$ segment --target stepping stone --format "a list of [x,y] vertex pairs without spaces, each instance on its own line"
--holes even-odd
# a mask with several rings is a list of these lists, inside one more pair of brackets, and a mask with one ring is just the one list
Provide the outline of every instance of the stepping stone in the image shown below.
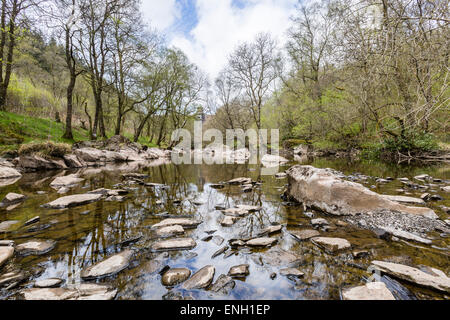
[[176,239],[172,239],[164,241],[157,242],[155,243],[151,246],[151,250],[154,252],[164,251],[183,250],[190,250],[196,247],[196,242],[191,238],[180,238]]
[[185,281],[190,277],[191,273],[192,272],[188,269],[184,268],[173,268],[175,269],[170,269],[166,272],[163,275],[161,280],[163,285],[166,286],[171,287],[181,283]]
[[54,249],[56,245],[56,241],[50,240],[33,240],[16,246],[16,250],[19,254],[23,256],[34,255],[42,255],[47,253]]
[[238,220],[238,218],[236,217],[229,216],[225,216],[220,222],[221,225],[227,227],[234,225]]
[[393,263],[380,261],[373,261],[372,264],[375,268],[396,278],[407,281],[414,284],[425,287],[449,293],[450,291],[450,279],[445,273],[440,270],[434,268],[430,268],[430,273],[426,273],[423,271],[416,268],[400,264]]
[[258,238],[250,240],[246,242],[246,245],[252,247],[263,247],[270,246],[276,243],[277,241],[277,239],[269,238],[265,237],[267,238]]
[[73,207],[80,206],[92,203],[100,200],[103,196],[104,195],[98,194],[82,194],[78,195],[75,195],[63,197],[56,200],[47,204],[43,205],[44,208],[55,209],[61,209]]
[[179,225],[173,225],[175,226],[170,226],[161,228],[157,230],[156,231],[157,236],[160,237],[170,237],[184,234],[185,232],[183,227]]
[[1,246],[0,249],[0,267],[8,261],[14,254],[14,248],[9,246]]
[[281,232],[282,228],[282,225],[272,225],[274,226],[270,226],[264,229],[260,232],[260,236],[269,235],[276,233]]
[[231,267],[228,273],[228,276],[235,277],[245,277],[249,275],[249,265],[247,264],[243,264],[237,266]]
[[27,197],[23,195],[15,193],[8,193],[5,197],[1,203],[4,206],[9,206],[24,201]]
[[280,269],[280,275],[290,277],[295,277],[299,278],[304,276],[304,273],[298,270],[299,269],[291,268]]
[[69,176],[59,177],[55,179],[50,183],[50,187],[57,189],[64,187],[71,187],[76,185],[85,180],[85,179],[80,178],[76,175],[67,175]]
[[35,282],[34,285],[35,288],[53,288],[60,287],[64,282],[64,280],[57,278],[47,278],[49,279],[40,280]]
[[110,257],[83,270],[81,273],[81,278],[84,280],[93,280],[110,276],[114,275],[125,269],[129,266],[130,260],[133,254],[133,250],[126,250]]
[[336,253],[343,250],[351,248],[351,244],[347,240],[339,238],[315,237],[317,238],[312,238],[311,240],[314,244],[323,249],[327,252],[330,253]]
[[372,282],[362,286],[356,287],[348,289],[342,291],[342,296],[343,300],[355,300],[359,301],[362,300],[396,300],[392,293],[389,290],[383,282]]
[[302,230],[298,231],[289,231],[289,234],[299,241],[303,241],[316,237],[320,236],[320,234],[318,231],[314,230]]
[[189,279],[185,282],[183,283],[182,288],[186,290],[199,289],[204,289],[208,287],[212,282],[214,277],[215,272],[215,268],[213,266],[209,265],[208,265],[198,271]]
[[177,219],[171,218],[163,220],[159,223],[152,226],[153,229],[167,227],[177,225],[181,226],[186,229],[191,229],[195,228],[203,222],[199,220],[198,220],[183,218]]

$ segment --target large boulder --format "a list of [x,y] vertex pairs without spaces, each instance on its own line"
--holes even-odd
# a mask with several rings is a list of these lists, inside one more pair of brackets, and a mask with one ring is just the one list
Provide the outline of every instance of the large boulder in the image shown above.
[[67,169],[68,167],[63,159],[47,159],[37,154],[29,155],[20,156],[18,163],[18,167],[22,168],[25,171],[29,172],[45,170],[54,170]]
[[295,199],[305,205],[325,212],[331,214],[340,216],[345,215],[355,215],[365,213],[371,213],[386,210],[418,215],[422,215],[434,219],[438,218],[433,210],[423,207],[409,207],[390,200],[372,191],[358,183],[346,181],[342,180],[337,174],[330,169],[318,169],[311,166],[294,166],[287,171],[289,182],[288,194]]

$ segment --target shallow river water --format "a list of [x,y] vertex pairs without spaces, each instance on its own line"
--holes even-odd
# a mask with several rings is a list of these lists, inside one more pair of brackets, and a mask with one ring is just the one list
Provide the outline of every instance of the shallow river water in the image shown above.
[[[100,202],[64,210],[47,210],[39,206],[61,197],[48,185],[57,176],[75,172],[49,172],[24,175],[16,184],[0,188],[0,200],[9,192],[25,194],[28,198],[24,203],[10,211],[0,208],[0,222],[14,220],[19,222],[7,233],[0,234],[0,240],[13,240],[18,244],[35,239],[51,239],[57,242],[56,247],[46,255],[21,257],[17,255],[0,269],[0,275],[13,271],[21,271],[28,275],[26,280],[13,289],[0,288],[0,299],[20,299],[20,291],[33,285],[33,281],[55,277],[65,279],[65,285],[81,283],[81,270],[127,248],[134,249],[135,255],[129,268],[112,277],[98,280],[118,289],[117,299],[171,299],[176,298],[213,299],[340,299],[340,289],[364,284],[364,279],[371,275],[366,271],[372,260],[394,261],[415,266],[429,266],[450,273],[449,254],[450,240],[437,232],[428,235],[433,241],[434,247],[400,241],[389,242],[378,238],[373,232],[350,226],[337,228],[321,235],[347,239],[353,245],[351,250],[337,255],[329,255],[308,241],[299,243],[287,232],[291,230],[311,229],[310,220],[304,213],[302,206],[287,205],[280,197],[287,183],[287,179],[277,179],[273,176],[259,176],[260,167],[252,165],[181,165],[166,164],[158,166],[127,168],[131,172],[147,173],[150,177],[144,181],[164,185],[149,187],[137,185],[128,186],[130,192],[124,202]],[[216,269],[214,281],[222,274],[227,274],[231,266],[249,264],[250,274],[245,278],[235,279],[236,286],[226,295],[204,290],[183,291],[180,287],[166,288],[161,284],[161,276],[155,270],[153,258],[157,255],[149,251],[149,247],[157,240],[150,227],[168,216],[185,216],[199,218],[204,222],[196,229],[188,230],[186,236],[194,238],[198,245],[193,250],[169,252],[164,263],[172,268],[181,267],[190,269],[193,273],[206,265],[213,265]],[[304,162],[317,167],[336,169],[348,175],[357,172],[373,177],[364,184],[368,187],[376,185],[375,191],[382,194],[405,195],[396,190],[403,186],[398,180],[385,184],[375,184],[375,177],[410,178],[425,173],[435,178],[450,180],[450,165],[441,165],[424,167],[387,165],[383,163],[365,162],[350,163],[346,160],[332,160],[318,159]],[[235,249],[235,254],[226,258],[222,255],[212,259],[214,252],[226,245],[228,240],[255,236],[265,227],[278,223],[283,225],[282,233],[273,235],[279,242],[270,249],[259,250],[246,248]],[[101,188],[115,189],[123,181],[121,175],[126,166],[80,170],[80,176],[87,179],[66,195],[78,194]],[[268,252],[280,248],[301,257],[298,269],[305,273],[304,278],[294,279],[278,275],[272,280],[273,273],[278,273],[281,268],[276,262],[263,259]],[[223,214],[215,206],[231,207],[238,204],[260,205],[264,210],[246,216],[231,227],[222,227],[219,222]],[[231,180],[238,177],[248,177],[263,183],[251,193],[242,193],[240,186],[227,186],[222,190],[211,189],[210,184]],[[449,299],[445,295],[401,282],[419,299]],[[431,188],[433,194],[440,194],[445,200],[427,204],[444,220],[449,218],[439,206],[450,206],[450,197],[437,187]],[[210,230],[217,230],[213,235],[223,237],[224,242],[202,241]],[[352,250],[366,250],[370,251],[370,256],[359,259],[352,258]],[[314,212],[315,217],[325,218],[334,225],[341,219]],[[24,226],[24,222],[36,216],[40,216],[40,222],[29,226]],[[420,196],[420,191],[411,191],[411,196]],[[283,171],[296,163],[291,163],[279,170]],[[131,239],[140,239],[132,244],[127,242]]]

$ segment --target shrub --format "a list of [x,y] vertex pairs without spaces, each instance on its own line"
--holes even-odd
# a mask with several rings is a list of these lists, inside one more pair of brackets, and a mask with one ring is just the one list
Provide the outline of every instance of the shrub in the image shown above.
[[69,153],[71,153],[71,147],[69,144],[61,143],[55,143],[50,141],[43,143],[34,143],[34,142],[26,144],[21,145],[18,152],[22,156],[36,154],[42,155],[44,157],[60,158]]

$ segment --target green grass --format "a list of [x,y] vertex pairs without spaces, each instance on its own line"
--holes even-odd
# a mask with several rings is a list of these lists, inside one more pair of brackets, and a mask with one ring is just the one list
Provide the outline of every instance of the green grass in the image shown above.
[[52,120],[25,116],[7,112],[0,112],[0,153],[10,150],[18,150],[21,144],[27,144],[25,143],[51,141],[59,143],[67,143],[71,144],[76,141],[84,141],[89,139],[88,132],[85,130],[78,128],[73,128],[74,141],[62,139],[64,132],[64,127],[62,123],[58,123]]

